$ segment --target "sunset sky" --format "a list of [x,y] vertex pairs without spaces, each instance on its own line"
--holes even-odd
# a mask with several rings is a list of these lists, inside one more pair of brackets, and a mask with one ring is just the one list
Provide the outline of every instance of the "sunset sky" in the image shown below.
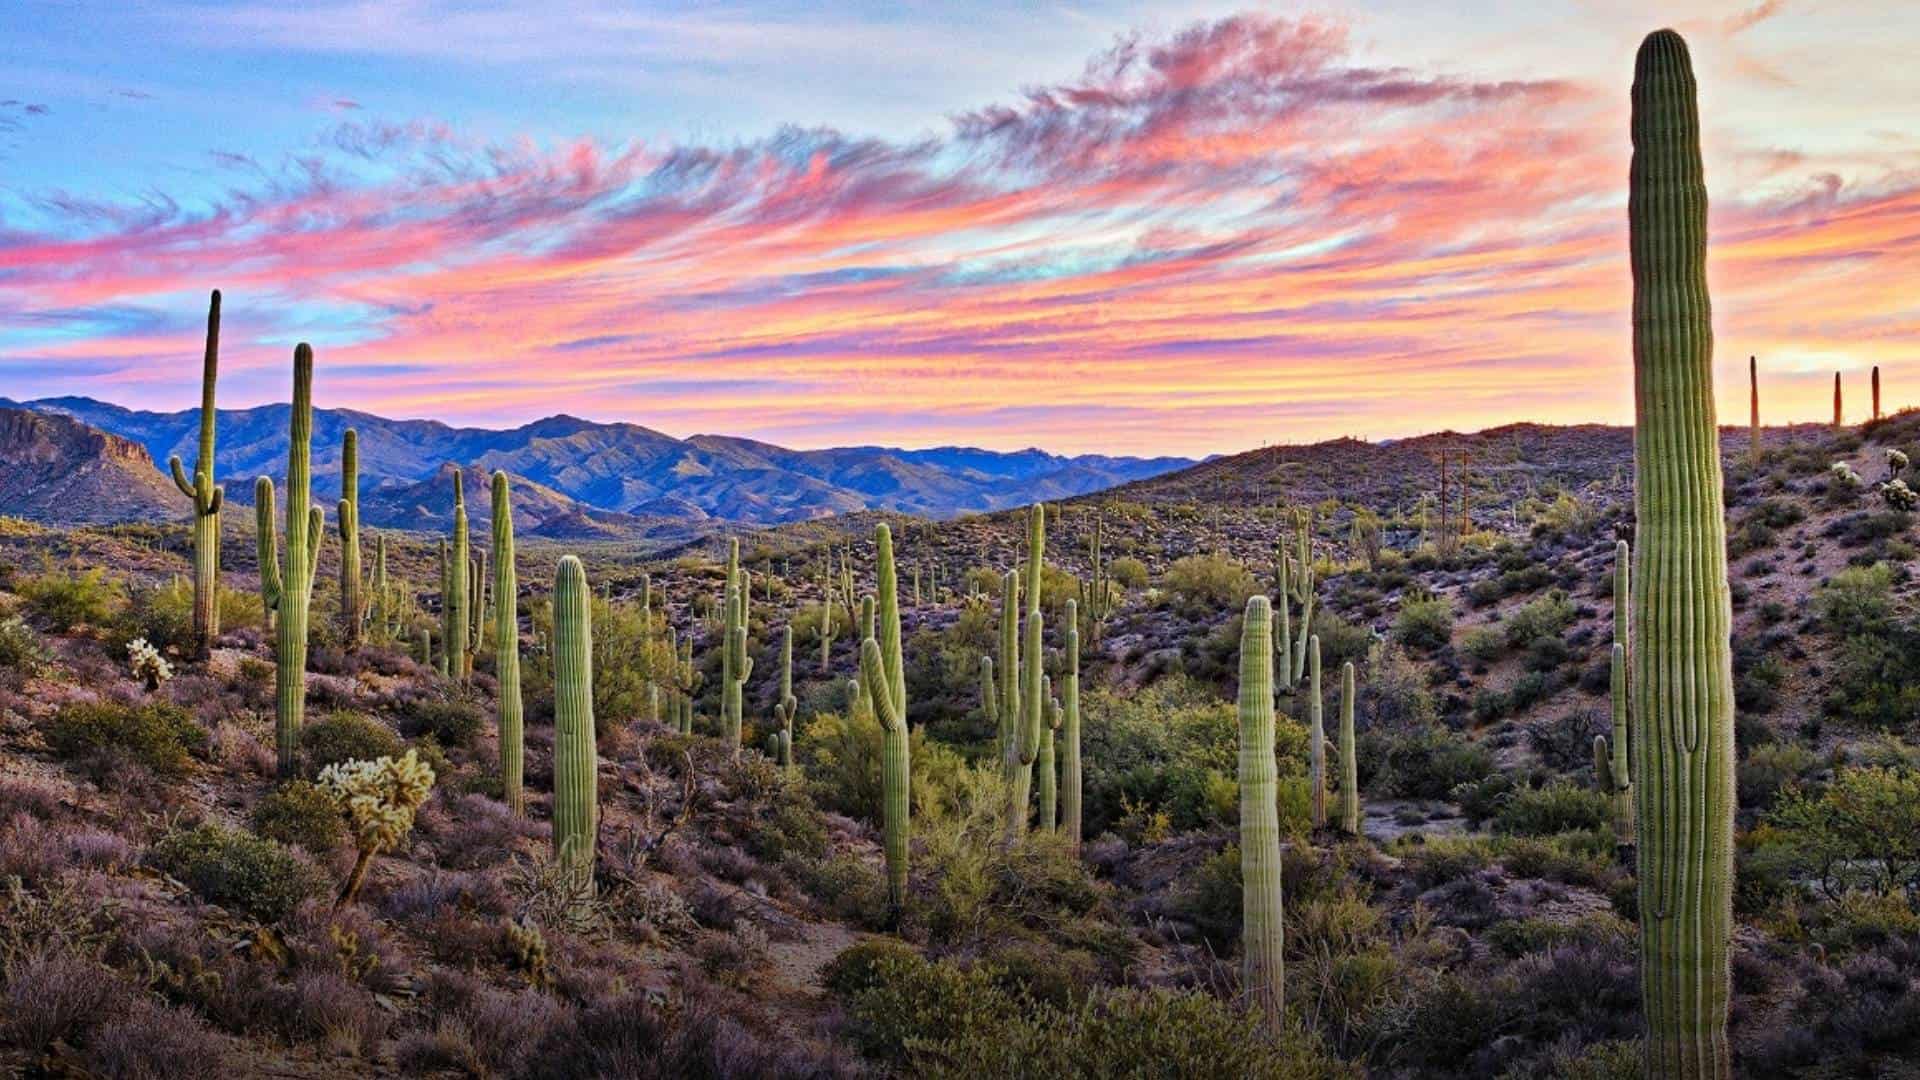
[[1836,369],[1863,414],[1869,366],[1882,364],[1890,408],[1920,402],[1920,3],[1894,2],[1673,3],[1457,0],[1250,6],[1207,2],[654,4],[612,0],[324,0],[292,4],[11,0],[0,9],[0,396],[90,395],[144,408],[194,404],[207,290],[226,292],[221,404],[284,401],[293,342],[314,343],[317,404],[497,426],[560,413],[813,447],[861,442],[1190,455],[1347,435],[1373,439],[1521,421],[1631,420],[1626,234],[1627,94],[1638,39],[1664,24],[1688,36],[1703,90],[1722,419],[1745,421],[1747,354],[1759,354],[1767,419],[1826,419]]

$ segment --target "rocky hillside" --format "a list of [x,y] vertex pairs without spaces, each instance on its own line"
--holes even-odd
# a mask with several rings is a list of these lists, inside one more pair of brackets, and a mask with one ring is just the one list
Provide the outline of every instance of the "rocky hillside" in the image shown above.
[[96,430],[71,418],[18,409],[0,408],[0,514],[38,522],[92,523],[163,520],[181,514],[188,503],[158,470],[141,444]]
[[[458,428],[427,420],[393,420],[358,411],[319,409],[314,412],[314,475],[317,488],[324,491],[337,473],[340,435],[349,426],[359,431],[362,478],[372,487],[425,481],[451,460],[528,477],[595,510],[641,516],[760,524],[805,520],[867,508],[942,517],[1076,495],[1185,467],[1187,458],[1063,457],[1034,450],[1006,453],[960,448],[909,450],[871,446],[799,451],[751,440],[717,436],[678,439],[636,424],[592,422],[561,414],[508,430]],[[176,453],[191,461],[198,429],[197,410],[163,413],[134,410],[80,396],[26,402],[20,407],[72,417],[145,446],[157,462]],[[220,411],[218,465],[220,476],[278,475],[285,470],[287,406]],[[230,497],[251,498],[247,484],[228,484]],[[401,522],[368,517],[368,524],[401,526]]]

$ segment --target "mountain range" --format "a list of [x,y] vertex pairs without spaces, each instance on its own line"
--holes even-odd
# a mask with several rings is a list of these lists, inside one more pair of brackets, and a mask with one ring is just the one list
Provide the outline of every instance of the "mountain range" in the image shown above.
[[[364,522],[378,527],[441,528],[450,520],[451,463],[469,469],[468,488],[476,477],[499,468],[517,480],[516,514],[525,498],[542,504],[541,523],[530,534],[564,536],[643,534],[710,521],[760,525],[798,521],[863,510],[885,510],[941,518],[1070,497],[1189,467],[1192,460],[1174,457],[1061,456],[1034,449],[1004,453],[956,446],[917,450],[870,446],[799,451],[744,438],[704,435],[679,439],[637,424],[595,422],[560,414],[507,430],[452,426],[432,420],[394,420],[353,409],[314,410],[313,470],[315,495],[330,503],[337,492],[341,435],[349,426],[358,432]],[[119,459],[114,467],[162,480],[155,465],[178,453],[190,468],[197,449],[198,409],[164,412],[137,410],[85,397],[57,397],[17,403],[0,397],[0,408],[68,418],[146,450],[147,470]],[[217,474],[232,502],[250,503],[252,477],[284,475],[289,407],[281,404],[218,412]]]

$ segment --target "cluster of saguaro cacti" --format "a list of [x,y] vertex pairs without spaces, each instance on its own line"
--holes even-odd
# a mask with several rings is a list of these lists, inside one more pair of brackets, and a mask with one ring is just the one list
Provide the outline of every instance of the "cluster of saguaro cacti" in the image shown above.
[[[879,595],[876,627],[873,618],[866,618],[866,632],[861,645],[860,682],[883,733],[882,767],[883,845],[887,870],[889,900],[896,912],[904,902],[907,882],[910,823],[909,783],[910,769],[906,693],[897,577],[890,528],[883,522],[876,527],[876,575]],[[863,607],[863,617],[874,613],[870,597]]]
[[1106,625],[1112,616],[1115,604],[1115,589],[1105,564],[1103,546],[1103,514],[1096,509],[1089,545],[1090,581],[1082,590],[1086,603],[1086,610],[1097,642],[1103,634]]
[[1631,637],[1629,544],[1617,540],[1614,585],[1614,641],[1611,651],[1611,745],[1607,736],[1596,735],[1594,742],[1594,766],[1599,789],[1611,797],[1616,846],[1625,850],[1634,843],[1635,823],[1630,763],[1631,694],[1628,681]]
[[1339,812],[1339,828],[1349,836],[1359,836],[1361,832],[1361,799],[1357,778],[1357,744],[1355,726],[1356,673],[1354,664],[1348,660],[1342,667],[1341,708],[1339,739],[1339,750],[1341,773]]
[[739,566],[739,541],[733,538],[729,542],[724,618],[722,633],[722,725],[724,740],[737,750],[742,743],[744,687],[751,674],[753,660],[747,653],[747,633],[750,587]]
[[213,639],[219,635],[220,512],[224,501],[224,489],[214,481],[216,410],[215,404],[221,295],[217,289],[211,293],[204,353],[198,455],[190,483],[178,455],[169,458],[169,469],[178,489],[193,502],[194,588],[193,620],[196,654],[203,659],[209,655]]
[[343,644],[348,648],[358,647],[367,615],[359,537],[357,432],[349,427],[343,434],[341,453],[341,493],[336,512],[336,526],[341,542],[339,578],[340,608],[338,615]]
[[556,857],[573,877],[574,887],[583,894],[591,892],[597,829],[597,750],[593,703],[591,598],[582,563],[570,554],[559,561],[553,588],[553,633],[554,717],[552,840]]
[[790,772],[794,767],[793,748],[793,729],[799,703],[793,693],[792,669],[793,665],[793,628],[789,623],[782,631],[780,690],[779,700],[775,706],[775,714],[779,727],[776,737],[778,741],[777,758],[782,766]]
[[1036,503],[1029,511],[1024,647],[1020,616],[1021,570],[1010,570],[1003,579],[998,678],[992,658],[982,657],[984,705],[998,732],[1008,796],[1004,828],[1005,842],[1010,846],[1024,836],[1028,828],[1034,764],[1039,752],[1044,715],[1041,599],[1045,537],[1045,505]]
[[1239,734],[1238,774],[1240,805],[1239,835],[1243,891],[1242,987],[1249,1004],[1269,1033],[1278,1034],[1283,1026],[1283,922],[1280,831],[1278,818],[1275,746],[1273,611],[1267,597],[1255,595],[1246,605],[1240,648],[1238,700]]
[[496,676],[498,684],[498,736],[503,799],[514,814],[524,813],[523,781],[524,771],[523,720],[519,659],[518,594],[513,527],[508,475],[496,470],[491,477],[492,544],[494,565]]
[[298,733],[303,720],[309,608],[324,526],[323,509],[311,505],[312,348],[300,342],[294,353],[292,400],[289,422],[289,457],[287,481],[285,560],[283,567],[274,522],[274,486],[270,477],[257,477],[255,484],[256,515],[261,589],[266,606],[276,613],[276,744],[278,768],[282,776],[293,773]]
[[1722,479],[1712,387],[1712,329],[1706,270],[1707,200],[1700,152],[1696,86],[1685,42],[1670,29],[1648,35],[1638,50],[1632,94],[1629,230],[1633,293],[1637,555],[1631,582],[1630,688],[1636,737],[1629,738],[1638,822],[1638,877],[1647,1072],[1656,1077],[1724,1077],[1732,1074],[1727,1033],[1734,824],[1732,667]]
[[454,501],[453,532],[450,543],[442,547],[443,609],[442,649],[444,674],[456,679],[465,679],[471,617],[469,606],[469,590],[471,582],[469,547],[469,523],[465,500],[462,469],[454,468],[452,475]]
[[[1280,676],[1282,687],[1288,691],[1306,676],[1307,650],[1315,599],[1315,576],[1311,546],[1311,519],[1304,510],[1294,515],[1293,551],[1289,553],[1285,537],[1276,546],[1276,599],[1279,606],[1274,615],[1280,660]],[[1291,609],[1296,604],[1300,607],[1299,630],[1295,633],[1290,625]]]

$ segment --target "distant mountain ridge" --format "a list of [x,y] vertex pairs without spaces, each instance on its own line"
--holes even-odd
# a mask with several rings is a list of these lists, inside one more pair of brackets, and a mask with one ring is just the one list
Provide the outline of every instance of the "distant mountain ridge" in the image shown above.
[[[449,462],[484,471],[498,469],[541,486],[556,530],[564,518],[585,532],[626,532],[663,519],[773,525],[869,509],[943,518],[1084,494],[1186,468],[1194,461],[1179,457],[1061,456],[1034,449],[1007,453],[960,447],[909,450],[871,446],[798,451],[745,438],[703,435],[680,439],[637,424],[595,422],[561,414],[505,430],[455,427],[433,420],[396,420],[349,409],[315,409],[313,461],[316,495],[336,493],[341,433],[350,426],[358,431],[364,520],[375,527],[424,527],[437,523],[439,508],[416,499]],[[198,433],[198,410],[152,413],[83,397],[57,397],[19,403],[0,398],[0,406],[66,416],[144,447],[155,463],[177,453],[191,465]],[[216,473],[236,503],[251,499],[251,477],[284,473],[288,405],[220,411]],[[581,504],[563,509],[555,497]]]

